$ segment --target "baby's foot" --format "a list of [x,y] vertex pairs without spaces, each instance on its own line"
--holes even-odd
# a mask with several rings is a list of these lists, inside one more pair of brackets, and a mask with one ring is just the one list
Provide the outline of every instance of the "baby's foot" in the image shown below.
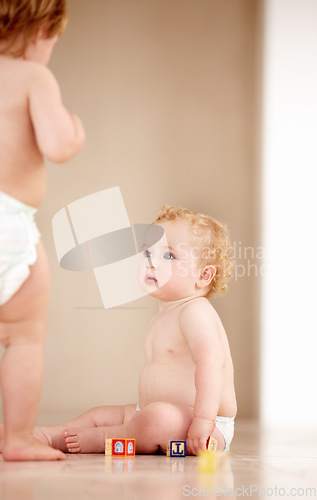
[[40,442],[32,436],[27,439],[23,439],[15,438],[10,440],[6,440],[4,444],[2,453],[3,455],[3,459],[7,461],[44,461],[63,460],[65,457],[61,451],[54,449],[47,445]]
[[35,427],[33,433],[34,437],[39,441],[44,444],[49,446],[52,447],[52,436],[51,436],[48,428],[42,427]]
[[[52,441],[50,436],[48,433],[44,432],[44,428],[35,428],[33,434],[36,439],[42,443],[49,446],[52,446]],[[2,453],[4,448],[5,440],[4,425],[0,423],[0,453]]]
[[67,448],[70,453],[104,453],[105,449],[105,433],[102,427],[94,427],[92,428],[76,428],[66,429],[63,433],[66,442]]
[[64,427],[60,426],[51,426],[45,427],[35,427],[33,434],[37,440],[44,444],[64,452],[68,452],[66,445],[65,440],[62,433]]
[[[36,439],[38,441],[45,445],[58,449],[64,452],[67,452],[67,448],[62,433],[64,427],[60,427],[56,426],[56,427],[50,426],[52,427],[34,427],[33,435]],[[0,453],[4,452],[3,451],[4,445],[4,428],[3,424],[0,424]]]

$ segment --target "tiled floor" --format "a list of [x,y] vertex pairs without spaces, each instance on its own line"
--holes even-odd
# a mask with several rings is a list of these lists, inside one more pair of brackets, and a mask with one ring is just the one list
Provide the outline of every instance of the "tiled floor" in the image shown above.
[[261,430],[260,426],[251,422],[238,422],[232,450],[229,454],[218,456],[218,470],[214,473],[199,472],[199,461],[198,457],[172,458],[164,456],[139,456],[127,459],[117,459],[100,455],[67,455],[65,462],[4,463],[0,457],[0,500],[86,500],[90,499],[155,500],[174,500],[197,497],[230,498],[250,497],[257,498],[278,498],[282,497],[307,498],[317,498],[317,431],[310,432],[306,429],[298,433],[287,430]]

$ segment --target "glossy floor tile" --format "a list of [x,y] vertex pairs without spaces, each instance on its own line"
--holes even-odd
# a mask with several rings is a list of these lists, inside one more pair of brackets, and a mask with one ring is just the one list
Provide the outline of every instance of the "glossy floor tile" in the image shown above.
[[236,433],[230,454],[219,454],[217,471],[213,473],[200,472],[200,462],[198,457],[170,458],[162,455],[140,456],[133,458],[113,458],[102,455],[67,455],[64,462],[5,463],[0,457],[0,500],[86,500],[90,499],[167,500],[199,497],[230,498],[250,497],[257,498],[317,498],[317,429],[302,429],[298,431],[282,429],[263,429],[255,422],[237,422]]

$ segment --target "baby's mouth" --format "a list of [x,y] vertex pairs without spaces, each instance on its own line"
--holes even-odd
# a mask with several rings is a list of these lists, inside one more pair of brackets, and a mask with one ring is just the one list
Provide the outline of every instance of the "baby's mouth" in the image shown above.
[[145,280],[146,283],[152,283],[157,284],[157,280],[154,276],[150,275],[146,275]]

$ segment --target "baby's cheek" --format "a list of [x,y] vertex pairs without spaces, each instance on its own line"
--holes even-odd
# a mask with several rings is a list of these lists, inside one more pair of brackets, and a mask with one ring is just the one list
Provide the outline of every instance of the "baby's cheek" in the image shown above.
[[188,277],[189,276],[189,272],[185,262],[180,262],[174,267],[173,272],[175,279],[176,279],[180,280]]
[[163,285],[170,281],[173,275],[173,271],[171,266],[169,262],[164,262],[163,265],[160,265],[157,272],[159,283]]
[[169,292],[168,293],[173,297],[173,299],[179,295],[183,290],[184,286],[184,279],[179,277],[180,276],[176,276],[174,272],[170,278],[166,283],[164,287],[164,290]]

